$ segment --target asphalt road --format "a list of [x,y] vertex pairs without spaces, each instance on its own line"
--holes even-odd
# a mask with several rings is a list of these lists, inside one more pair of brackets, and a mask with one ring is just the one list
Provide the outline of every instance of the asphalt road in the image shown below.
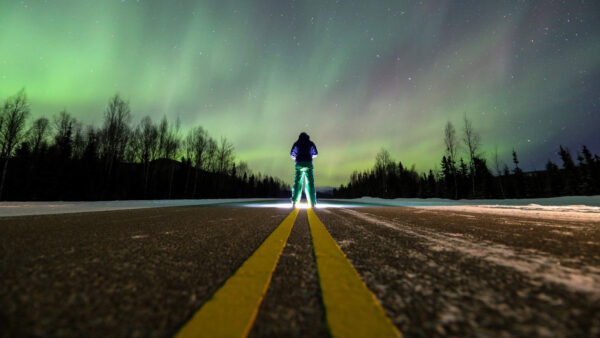
[[[600,336],[600,224],[389,207],[316,210],[318,216],[400,332],[409,337],[434,336]],[[230,207],[175,207],[124,211],[0,218],[0,336],[147,336],[166,337],[174,335],[261,244],[289,213],[290,209]],[[302,210],[296,220],[250,332],[251,337],[280,336],[329,336],[306,211]]]

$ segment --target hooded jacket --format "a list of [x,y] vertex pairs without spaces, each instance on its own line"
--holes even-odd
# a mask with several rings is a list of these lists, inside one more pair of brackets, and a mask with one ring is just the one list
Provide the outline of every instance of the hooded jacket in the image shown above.
[[296,163],[301,162],[312,162],[312,159],[318,156],[318,152],[316,147],[314,143],[310,140],[309,136],[305,133],[301,133],[297,141],[293,145],[290,154],[292,159],[294,159]]

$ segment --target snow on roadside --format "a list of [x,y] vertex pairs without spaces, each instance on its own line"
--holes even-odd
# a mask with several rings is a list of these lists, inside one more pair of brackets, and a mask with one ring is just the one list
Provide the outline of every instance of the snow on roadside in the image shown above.
[[213,205],[227,203],[242,203],[264,201],[268,200],[263,198],[253,198],[249,199],[192,199],[170,200],[134,200],[112,201],[93,201],[71,202],[60,201],[44,202],[0,202],[0,217],[55,214],[104,211],[134,209],[163,207],[184,206]]
[[483,200],[460,200],[438,199],[386,199],[369,197],[347,200],[352,202],[378,205],[414,207],[432,210],[439,210],[459,212],[465,212],[536,218],[555,219],[579,221],[600,221],[600,195],[594,196],[568,196],[547,198],[527,199]]
[[580,268],[573,268],[561,265],[560,260],[544,252],[532,249],[524,250],[488,241],[474,241],[460,234],[450,234],[431,230],[424,227],[415,227],[404,225],[400,222],[389,221],[373,215],[345,208],[343,212],[368,222],[381,225],[421,239],[432,251],[455,251],[471,257],[485,260],[494,264],[519,271],[527,275],[532,279],[541,279],[564,286],[575,291],[584,292],[595,298],[600,298],[600,269],[595,266],[584,266]]
[[[571,196],[535,199],[477,200],[421,199],[388,199],[365,197],[355,199],[333,200],[320,200],[317,206],[323,208],[329,208],[336,207],[347,208],[371,206],[394,206],[413,207],[436,210],[504,215],[509,216],[522,216],[526,217],[586,221],[600,221],[600,195],[598,196]],[[225,204],[237,205],[246,203],[247,206],[267,207],[271,206],[289,208],[289,201],[282,199],[275,203],[272,199],[256,198],[248,199],[193,199],[171,200],[135,200],[113,201],[71,202],[0,202],[0,217],[88,212],[163,207]]]
[[432,210],[439,210],[460,212],[464,212],[510,216],[516,216],[532,218],[564,220],[571,221],[591,221],[600,222],[600,207],[576,206],[545,206],[534,204],[522,206],[488,205],[477,205],[455,206],[442,206],[420,207],[421,208]]
[[426,206],[479,205],[523,206],[531,204],[535,204],[543,206],[587,206],[600,208],[600,195],[594,196],[567,196],[547,198],[525,199],[478,199],[468,200],[464,199],[458,200],[431,198],[426,199],[410,198],[405,198],[387,199],[371,197],[365,197],[343,200],[352,202],[382,205],[397,206]]

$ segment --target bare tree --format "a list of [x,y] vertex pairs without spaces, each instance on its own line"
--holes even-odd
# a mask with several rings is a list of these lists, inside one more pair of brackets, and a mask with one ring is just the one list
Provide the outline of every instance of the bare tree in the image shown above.
[[375,169],[378,173],[378,176],[382,178],[381,185],[382,193],[387,194],[388,192],[387,177],[388,169],[393,163],[393,161],[390,154],[387,150],[382,148],[377,154],[375,164]]
[[243,178],[244,176],[248,177],[251,173],[251,171],[249,168],[248,163],[244,161],[240,161],[237,166],[237,177],[239,178]]
[[186,158],[191,162],[192,166],[193,166],[195,161],[194,154],[194,141],[193,132],[195,128],[189,130],[188,133],[182,142],[182,147]]
[[80,122],[76,122],[73,126],[73,145],[72,154],[73,158],[79,159],[83,158],[85,152],[86,146],[86,141],[84,133],[82,124]]
[[158,157],[161,158],[166,157],[167,149],[167,142],[169,127],[168,121],[166,115],[165,115],[161,121],[157,129],[158,135]]
[[234,152],[234,146],[224,137],[222,137],[218,148],[216,157],[217,159],[217,171],[220,173],[227,174],[229,169],[233,162],[234,158],[233,154]]
[[72,133],[74,124],[77,122],[67,111],[63,109],[58,115],[54,117],[54,122],[53,127],[56,131],[55,138],[68,137]]
[[135,129],[131,130],[129,134],[129,139],[127,143],[124,156],[124,160],[129,163],[133,163],[139,160],[141,162],[142,141],[141,132],[139,124]]
[[179,118],[175,126],[176,127],[171,127],[165,115],[161,121],[157,129],[158,133],[158,150],[160,158],[165,158],[172,159],[176,158],[179,149],[181,145],[181,140],[179,134]]
[[102,154],[106,162],[106,169],[110,178],[113,166],[115,161],[119,161],[123,158],[129,132],[129,124],[131,117],[129,103],[122,100],[118,94],[117,94],[110,99],[105,113],[103,129],[101,133],[102,142],[101,147]]
[[150,117],[147,116],[141,120],[140,124],[138,127],[140,131],[141,150],[139,154],[141,163],[147,164],[155,159],[157,155],[158,149],[158,128],[153,123]]
[[85,132],[85,149],[83,154],[83,158],[84,158],[88,161],[95,161],[97,157],[98,151],[98,145],[99,141],[100,133],[99,131],[95,129],[93,125],[87,125]]
[[29,142],[32,150],[35,153],[39,152],[41,148],[45,146],[49,132],[49,121],[46,117],[42,117],[35,120],[29,130],[28,134],[29,138]]
[[[194,148],[193,144],[194,142],[192,134],[193,129],[188,132],[188,133],[182,142],[182,146],[184,153],[184,157],[188,164],[187,166],[186,178],[184,188],[184,195],[189,196],[189,184],[192,171],[196,174],[194,176],[196,179],[198,170],[195,168],[194,164],[195,160],[194,155]],[[192,192],[190,197],[194,197],[194,192]]]
[[62,110],[59,115],[54,118],[54,128],[56,132],[55,137],[55,143],[61,155],[65,158],[70,158],[72,154],[72,150],[73,130],[76,121],[71,115],[66,112],[66,110]]
[[198,171],[204,167],[205,165],[207,155],[206,155],[209,142],[210,139],[207,132],[200,126],[190,130],[184,142],[184,146],[186,150],[186,155],[196,169],[194,171],[194,181],[193,185],[192,196],[196,195],[198,176]]
[[473,128],[472,123],[465,114],[464,117],[463,142],[467,149],[469,156],[470,162],[469,162],[471,181],[472,179],[472,187],[473,197],[475,194],[475,178],[476,174],[475,165],[475,159],[479,154],[480,144],[480,138],[479,134],[475,132]]
[[12,156],[17,145],[26,137],[25,126],[25,122],[30,112],[30,108],[25,93],[24,88],[13,97],[9,98],[5,101],[0,114],[0,158],[4,161],[0,183],[0,198],[1,198],[4,186],[6,174],[8,167],[8,159]]
[[206,170],[212,172],[216,172],[217,170],[217,162],[216,158],[218,147],[217,143],[213,138],[209,138],[207,146],[205,161],[206,165],[205,166]]
[[382,148],[377,154],[376,156],[375,167],[377,170],[385,170],[393,161],[390,154],[387,150]]
[[444,129],[444,140],[446,155],[448,160],[448,164],[451,174],[453,175],[455,199],[458,199],[458,195],[456,171],[456,158],[459,146],[458,142],[456,138],[456,131],[452,123],[448,121]]
[[458,142],[456,138],[456,131],[452,123],[448,121],[445,127],[444,132],[444,140],[447,157],[451,160],[455,162],[459,146]]
[[158,130],[157,126],[153,124],[151,118],[147,116],[148,117],[143,118],[137,128],[138,132],[138,141],[140,150],[138,154],[140,162],[144,165],[144,197],[147,197],[147,188],[149,180],[150,170],[150,163],[156,159],[158,152]]
[[207,149],[209,138],[208,134],[203,128],[199,126],[190,130],[187,137],[186,141],[186,145],[188,153],[188,157],[192,160],[193,165],[198,168],[202,168],[206,156],[204,154]]
[[[172,160],[176,158],[181,145],[181,139],[179,133],[179,118],[174,128],[169,126],[168,121],[165,114],[158,128],[158,149],[160,157]],[[174,176],[175,167],[173,163],[169,163],[170,169],[168,196],[170,198],[172,190],[172,183]]]

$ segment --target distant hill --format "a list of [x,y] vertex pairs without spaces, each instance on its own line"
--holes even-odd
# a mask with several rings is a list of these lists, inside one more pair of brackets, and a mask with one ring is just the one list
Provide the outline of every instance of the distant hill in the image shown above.
[[333,197],[333,193],[334,187],[324,186],[320,187],[317,187],[315,188],[319,197]]

